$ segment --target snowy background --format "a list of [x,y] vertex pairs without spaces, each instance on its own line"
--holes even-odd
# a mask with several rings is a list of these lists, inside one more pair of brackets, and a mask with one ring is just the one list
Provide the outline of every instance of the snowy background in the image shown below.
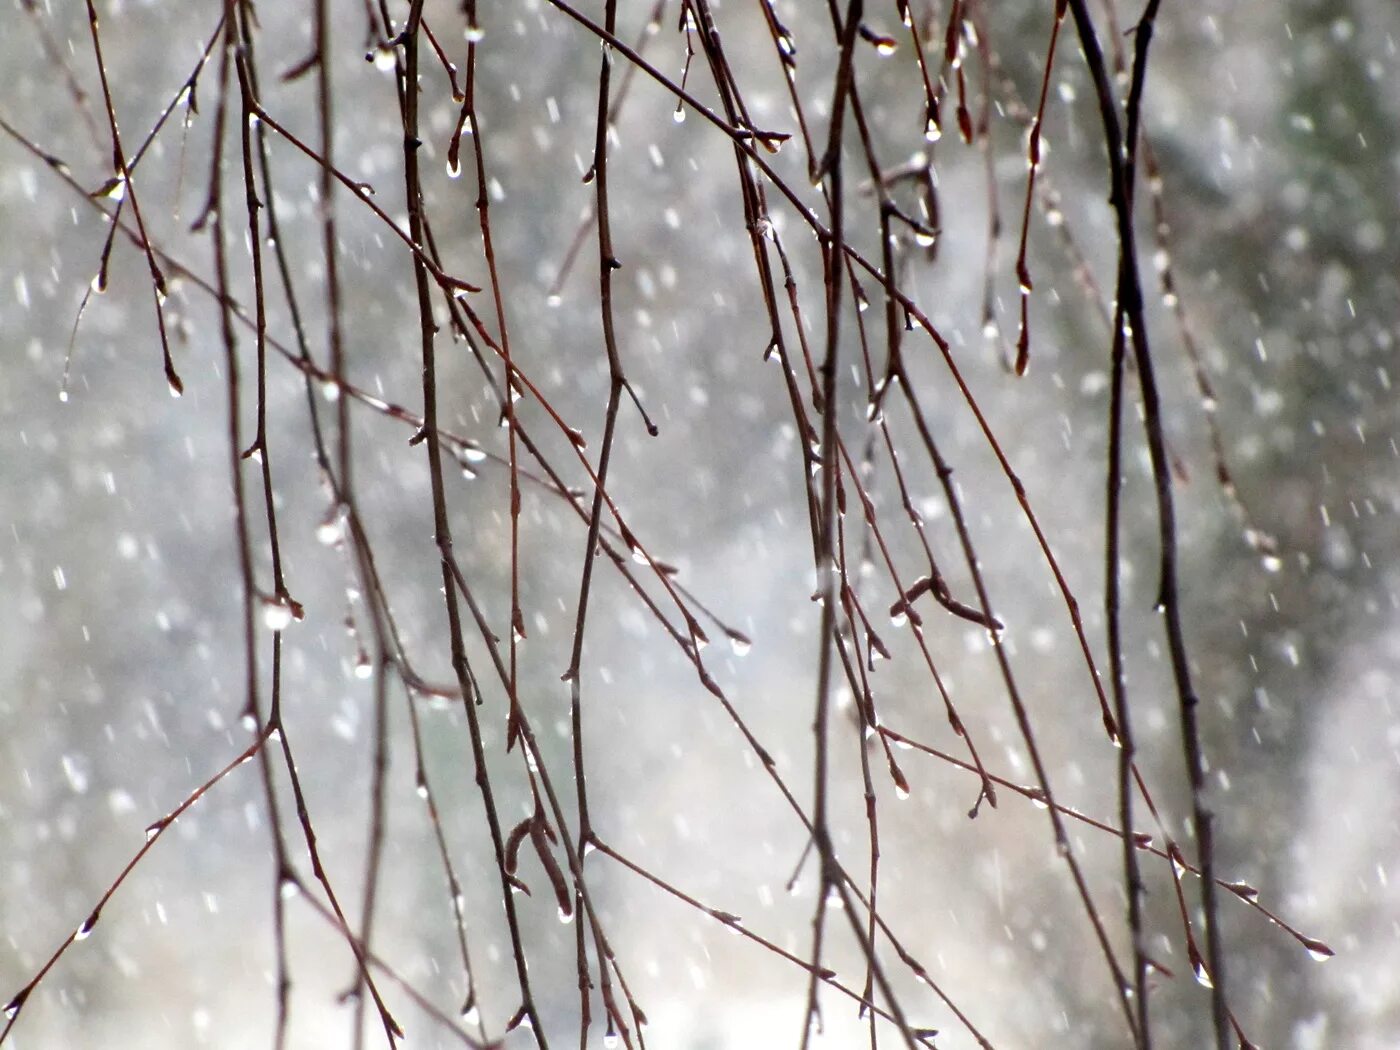
[[[1155,274],[1149,197],[1137,207],[1183,544],[1180,574],[1224,877],[1257,887],[1261,904],[1338,954],[1322,964],[1259,912],[1222,893],[1230,1005],[1259,1046],[1361,1050],[1400,1045],[1400,876],[1397,365],[1400,312],[1400,11],[1386,2],[1211,3],[1164,6],[1152,48],[1144,123],[1161,170],[1176,288],[1216,396],[1204,405]],[[0,129],[0,1000],[21,989],[96,905],[156,821],[246,747],[243,606],[229,474],[226,370],[215,302],[190,279],[175,281],[163,309],[185,396],[168,396],[145,257],[118,236],[106,291],[79,313],[109,228],[82,191]],[[639,541],[752,649],[711,628],[705,664],[803,806],[810,806],[819,618],[801,445],[756,282],[729,140],[641,76],[618,110],[610,171],[619,353],[659,437],[623,399],[608,491]],[[994,285],[999,334],[983,335],[988,159],[949,130],[936,146],[923,138],[922,87],[907,38],[891,56],[860,42],[858,79],[883,165],[932,154],[942,204],[937,256],[903,238],[903,286],[939,328],[1020,478],[1079,604],[1104,669],[1102,509],[1114,240],[1094,91],[1067,21],[1051,79],[1042,183],[1059,201],[1031,216],[1032,367],[1018,379],[1001,362],[1017,331],[1016,244],[1028,165],[1012,98],[1035,104],[1053,4],[976,4],[998,58],[990,153],[1003,227]],[[286,583],[307,614],[283,632],[284,723],[330,878],[357,924],[370,819],[377,689],[387,694],[387,832],[374,951],[454,1019],[466,993],[450,897],[422,798],[404,687],[372,655],[360,577],[314,457],[303,376],[274,351],[267,369],[268,444]],[[799,958],[808,954],[817,872],[800,823],[683,653],[605,556],[597,561],[582,675],[589,800],[596,831],[621,854]],[[969,821],[978,778],[917,750],[895,750],[912,792],[901,800],[877,746],[869,747],[881,839],[880,914],[994,1047],[1129,1045],[1106,967],[1041,810],[1010,791]],[[263,781],[249,762],[177,820],[27,1000],[7,1040],[13,1046],[270,1046],[275,1013],[274,870]],[[514,357],[597,459],[607,387],[593,227],[561,287],[554,282],[590,205],[599,43],[544,0],[481,5],[476,85],[497,261]],[[1117,763],[1063,602],[1006,480],[928,337],[905,335],[910,374],[954,475],[1058,802],[1113,824]],[[587,865],[590,889],[656,1046],[702,1050],[797,1045],[808,983],[804,971],[596,852]],[[356,501],[404,644],[426,680],[452,681],[425,452],[412,426],[356,401],[352,409]],[[0,117],[95,191],[112,173],[109,133],[83,4],[2,0]],[[462,1030],[524,1048],[531,1035],[502,1030],[521,1002],[461,704],[417,698],[422,754],[461,885],[479,1012]],[[519,694],[573,814],[568,668],[586,529],[558,495],[526,482],[521,515]],[[1127,410],[1125,645],[1141,765],[1170,833],[1192,850],[1174,694],[1155,600],[1157,547],[1150,469],[1133,408]],[[445,326],[437,339],[441,424],[490,454],[447,477],[455,549],[498,637],[510,637],[509,443],[479,366]],[[422,404],[416,292],[405,246],[343,189],[337,196],[347,375],[364,392],[417,414]],[[185,82],[218,24],[218,4],[97,3],[123,139],[138,143]],[[364,8],[333,4],[338,164],[406,227],[393,63],[366,61]],[[220,50],[214,49],[187,128],[181,105],[134,176],[152,241],[206,281],[214,275],[209,233],[189,230],[207,195]],[[1022,785],[1034,777],[985,631],[922,599],[923,635],[988,770]],[[350,1045],[355,958],[306,902],[287,901],[292,1046]],[[445,156],[459,109],[426,47],[422,96],[425,202],[451,273],[486,286],[472,166],[452,179]],[[873,677],[883,725],[964,760],[909,628],[889,623],[894,592],[879,557],[860,585],[892,657]],[[270,135],[276,210],[314,359],[328,362],[317,167]],[[1175,975],[1154,981],[1154,1046],[1205,1046],[1210,994],[1191,978],[1168,862],[1147,855],[1149,952]],[[575,925],[561,925],[545,873],[526,849],[517,904],[548,1037],[576,1041]],[[280,81],[311,49],[310,5],[259,5],[262,102],[281,123],[316,142],[315,76]],[[760,3],[712,6],[757,126],[797,132]],[[955,597],[976,604],[949,508],[907,413],[889,408],[907,482]],[[858,722],[848,692],[832,718],[834,845],[854,873],[868,866]],[[492,778],[507,829],[530,812],[521,750],[505,753],[505,696],[474,627],[468,633]],[[798,90],[823,142],[835,63],[826,4],[775,3],[798,45]],[[1118,840],[1073,821],[1070,836],[1120,957],[1128,957]],[[792,207],[768,195],[792,263],[815,360],[824,350],[821,257]],[[854,456],[874,437],[850,302],[843,321],[842,429]],[[923,571],[888,459],[878,446],[870,490],[906,581]],[[224,160],[234,294],[252,302],[235,107]],[[938,1029],[945,1050],[977,1045],[966,1027],[887,953],[909,1023]],[[529,396],[518,418],[570,484],[592,492],[567,439]],[[880,246],[854,132],[847,132],[851,240],[872,259]],[[387,981],[381,985],[413,1048],[464,1044]],[[1214,472],[1211,418],[1253,524],[1278,539],[1277,556],[1260,556]],[[674,77],[686,59],[676,5],[668,3],[646,57]],[[825,1046],[864,1045],[854,1003],[824,990]],[[270,580],[259,470],[244,462],[257,579]],[[859,992],[865,965],[838,915],[825,962]],[[428,23],[465,69],[464,19],[454,4],[428,3]],[[313,887],[284,772],[275,775],[291,860]],[[796,140],[771,162],[825,216]],[[254,337],[240,328],[245,444],[253,432]],[[637,40],[653,4],[619,3],[619,37]],[[868,280],[870,352],[883,361],[883,303]],[[269,332],[294,347],[285,297],[271,290]],[[900,36],[895,4],[870,5],[871,30]],[[697,55],[688,86],[716,105],[711,72]],[[967,89],[980,107],[982,64],[968,45]],[[336,390],[313,389],[323,426],[333,426]],[[272,633],[258,625],[263,704]],[[489,291],[470,300],[495,331]]]

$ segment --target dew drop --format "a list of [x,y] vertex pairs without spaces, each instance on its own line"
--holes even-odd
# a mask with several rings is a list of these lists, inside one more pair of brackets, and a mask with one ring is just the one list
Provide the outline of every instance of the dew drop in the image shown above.
[[733,632],[729,636],[732,650],[735,656],[742,657],[748,654],[751,650],[752,646],[752,642],[748,637],[737,632]]
[[446,174],[451,179],[458,179],[461,175],[461,167],[459,159],[455,154],[450,154],[446,163]]
[[686,113],[683,104],[678,104],[672,115],[675,123],[680,124],[684,123],[686,119]]

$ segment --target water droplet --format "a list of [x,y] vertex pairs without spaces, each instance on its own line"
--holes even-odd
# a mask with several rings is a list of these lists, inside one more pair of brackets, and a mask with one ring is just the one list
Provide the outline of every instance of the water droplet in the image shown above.
[[317,541],[326,546],[332,546],[341,541],[344,535],[344,517],[342,508],[337,507],[317,526],[316,535]]
[[1198,957],[1193,959],[1192,966],[1195,977],[1198,983],[1203,987],[1209,989],[1214,987],[1212,979],[1203,961]]
[[464,1022],[470,1025],[474,1025],[478,1023],[480,1018],[480,1011],[473,997],[468,999],[464,1004],[460,1012],[460,1016]]
[[152,823],[145,828],[145,838],[148,843],[154,840],[163,830],[168,822],[163,818]]
[[107,274],[104,266],[95,274],[90,283],[90,287],[95,294],[105,294],[107,287]]
[[942,130],[940,125],[936,118],[930,116],[927,120],[924,132],[925,141],[932,143],[938,142],[942,136]]
[[571,907],[560,906],[558,910],[558,918],[560,923],[564,925],[570,925],[574,920],[576,911]]
[[293,616],[290,603],[285,602],[278,598],[264,598],[263,603],[263,622],[268,630],[278,631],[285,630],[290,627]]
[[66,388],[59,391],[59,399],[61,403],[67,403],[69,399],[69,394]]
[[456,154],[449,154],[446,164],[446,173],[449,178],[456,179],[460,177],[461,173],[461,167],[459,159]]
[[173,375],[167,376],[168,382],[168,389],[171,397],[177,399],[183,397],[183,385],[179,379]]
[[550,293],[547,297],[546,302],[549,307],[556,308],[560,306],[562,302],[562,296],[557,293]]
[[752,646],[752,642],[748,637],[737,632],[733,632],[729,634],[732,651],[737,657],[742,657],[748,654],[751,650]]
[[1302,942],[1312,958],[1316,961],[1322,962],[1334,957],[1336,953],[1327,945],[1323,942],[1309,938],[1305,938]]
[[1240,881],[1235,882],[1228,882],[1224,884],[1227,889],[1246,900],[1256,900],[1259,894],[1258,890],[1250,884]]
[[610,1049],[617,1047],[619,1043],[619,1037],[611,1021],[603,1037],[603,1046]]
[[124,175],[119,174],[105,181],[102,186],[92,194],[93,197],[118,201],[124,200],[127,189],[127,183]]
[[393,72],[396,65],[396,55],[393,46],[380,46],[375,49],[372,60],[375,67],[382,72]]
[[464,30],[464,38],[467,43],[472,44],[478,44],[484,39],[484,31],[481,26],[473,24],[468,24]]
[[282,901],[290,900],[298,896],[300,891],[298,883],[292,877],[288,876],[282,878],[279,883],[278,891]]
[[74,939],[78,941],[87,939],[91,934],[99,918],[99,912],[94,912],[83,922],[75,932]]
[[684,123],[686,119],[686,111],[683,105],[679,103],[673,113],[673,121],[678,124]]
[[356,678],[362,680],[366,680],[372,676],[374,672],[374,664],[368,654],[362,650],[358,655],[353,669],[353,673]]

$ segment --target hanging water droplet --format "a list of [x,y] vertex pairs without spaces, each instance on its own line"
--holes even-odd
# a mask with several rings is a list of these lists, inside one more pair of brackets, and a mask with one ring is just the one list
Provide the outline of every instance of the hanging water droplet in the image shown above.
[[929,116],[926,122],[924,133],[925,140],[930,143],[936,143],[941,139],[942,135],[941,125],[935,117]]
[[85,940],[90,936],[98,920],[99,916],[99,912],[94,912],[83,922],[75,932],[74,939],[77,941]]
[[174,374],[167,376],[168,386],[168,390],[171,397],[177,399],[183,397],[183,386],[180,380]]
[[361,680],[365,680],[371,677],[374,672],[374,664],[367,652],[360,650],[353,668],[354,677]]
[[264,623],[268,629],[279,632],[287,628],[292,622],[293,617],[291,608],[285,603],[276,599],[264,599],[262,612]]
[[741,657],[746,655],[751,651],[752,643],[749,638],[737,632],[729,633],[730,644],[734,655]]
[[300,889],[296,880],[289,876],[285,876],[279,881],[278,892],[282,900],[290,900],[298,896]]
[[473,1025],[478,1024],[480,1017],[480,1012],[474,998],[470,998],[464,1003],[460,1013],[461,1018],[466,1024]]
[[619,1037],[611,1021],[610,1021],[603,1038],[603,1046],[609,1050],[618,1046],[619,1042]]
[[558,910],[558,918],[560,923],[564,925],[570,925],[574,921],[575,915],[575,910],[571,907],[560,906]]
[[1309,938],[1304,940],[1303,943],[1313,960],[1321,962],[1333,958],[1336,953],[1327,945],[1323,942]]
[[95,274],[90,283],[90,287],[95,294],[105,294],[107,287],[107,274],[104,266]]
[[125,175],[119,174],[107,180],[91,196],[120,202],[125,198],[127,187]]
[[376,48],[373,54],[372,59],[375,68],[383,72],[393,72],[396,65],[396,55],[392,46],[385,45]]
[[344,517],[343,508],[335,507],[327,517],[316,528],[316,538],[322,545],[333,546],[342,540],[344,535]]
[[166,819],[163,818],[152,823],[145,828],[145,838],[147,842],[154,840],[163,830],[167,823]]
[[484,39],[484,30],[480,25],[472,24],[468,24],[464,30],[464,38],[467,43],[472,44],[478,44]]
[[1198,983],[1203,987],[1209,989],[1214,987],[1211,977],[1203,961],[1198,957],[1192,960],[1193,972]]
[[459,158],[456,153],[450,153],[446,163],[446,173],[449,178],[456,179],[460,177],[461,173],[461,166]]
[[678,124],[684,123],[686,119],[686,111],[682,103],[678,103],[677,107],[673,112],[673,121]]

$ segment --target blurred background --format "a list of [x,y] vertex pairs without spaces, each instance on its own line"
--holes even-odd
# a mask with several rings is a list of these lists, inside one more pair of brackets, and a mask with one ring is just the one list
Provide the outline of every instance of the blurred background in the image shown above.
[[[1324,962],[1242,898],[1219,894],[1231,1009],[1259,1047],[1364,1049],[1400,1045],[1400,848],[1395,341],[1400,334],[1400,11],[1385,1],[1230,3],[1164,5],[1155,27],[1142,120],[1158,174],[1141,173],[1137,228],[1182,541],[1180,577],[1222,877],[1251,884],[1265,908],[1337,954]],[[173,99],[179,102],[132,177],[148,238],[171,258],[163,315],[184,396],[169,396],[146,257],[118,234],[102,294],[90,295],[110,225],[111,134],[84,4],[7,0],[0,49],[0,999],[21,992],[143,845],[143,833],[247,747],[244,594],[230,473],[228,375],[205,222],[220,95],[220,5],[97,0],[102,51],[128,160]],[[811,812],[820,621],[807,500],[811,464],[772,338],[728,137],[613,50],[609,177],[616,348],[656,437],[624,394],[606,489],[647,559],[597,557],[579,682],[589,813],[602,842],[704,907],[667,892],[602,851],[587,858],[589,895],[654,1046],[715,1050],[800,1044],[808,974],[703,910],[718,909],[798,960],[809,956],[819,868],[780,782]],[[334,458],[340,398],[349,398],[355,508],[405,654],[427,684],[454,682],[425,446],[412,442],[424,399],[413,257],[385,222],[342,186],[335,197],[347,393],[322,381],[330,366],[319,166],[269,131],[270,196],[299,309],[295,321],[266,243],[268,334],[295,357],[299,321],[317,378],[268,350],[265,440],[285,583],[306,614],[280,632],[282,722],[328,879],[359,930],[382,752],[383,856],[371,947],[456,1029],[383,977],[377,982],[413,1047],[532,1043],[528,1029],[504,1032],[522,997],[462,701],[406,685],[374,645],[371,604],[348,524],[315,454],[311,405]],[[1031,369],[1010,374],[1020,313],[1015,261],[1027,184],[1026,119],[1041,91],[1054,4],[964,4],[959,70],[941,67],[950,4],[907,4],[945,98],[941,139],[927,135],[924,84],[901,4],[868,4],[854,67],[868,130],[895,202],[938,236],[896,226],[899,285],[936,326],[1017,476],[1075,599],[1106,684],[1103,524],[1111,298],[1118,255],[1094,88],[1067,20],[1048,81],[1043,152],[1029,224]],[[830,725],[833,847],[860,886],[869,880],[866,762],[879,823],[879,913],[946,1000],[879,946],[909,1024],[939,1030],[936,1047],[1131,1046],[1109,971],[1043,810],[1009,789],[971,820],[979,778],[945,758],[891,744],[908,796],[840,683]],[[489,290],[466,301],[499,341],[477,203],[485,195],[512,358],[598,464],[609,388],[591,182],[600,62],[599,39],[546,0],[425,7],[425,22],[463,89],[471,40],[478,125],[454,174],[447,154],[461,112],[451,79],[425,43],[421,84],[424,207],[447,273]],[[24,1003],[5,1041],[16,1047],[272,1046],[277,1013],[274,900],[285,894],[290,1046],[384,1041],[375,1013],[355,1011],[356,959],[332,924],[279,880],[260,765],[244,764],[178,818]],[[1056,802],[1115,826],[1117,761],[1063,596],[977,420],[930,337],[904,334],[905,367],[955,487]],[[882,726],[963,762],[931,664],[988,771],[1021,786],[1036,780],[987,630],[920,598],[921,633],[888,611],[899,596],[846,476],[850,576],[889,655],[869,676]],[[590,474],[538,396],[515,403],[522,442],[516,693],[571,822],[575,780],[567,682],[588,527],[540,466],[592,500]],[[905,585],[928,570],[888,449],[954,598],[978,605],[953,510],[905,402],[885,402],[890,446],[866,410],[886,355],[882,288],[864,278],[870,311],[842,307],[838,425]],[[504,655],[511,640],[510,431],[500,425],[501,364],[479,337],[460,339],[436,297],[439,424],[480,452],[447,456],[446,498],[459,562]],[[1158,524],[1136,398],[1125,407],[1124,648],[1139,762],[1164,824],[1138,808],[1138,829],[1194,853],[1176,704],[1157,599]],[[792,32],[796,93],[819,151],[826,138],[837,57],[825,4],[709,3],[753,125],[795,136],[766,161],[823,222],[771,22]],[[336,165],[407,230],[396,57],[359,3],[330,5]],[[1209,1045],[1210,993],[1193,979],[1169,862],[1143,853],[1152,984],[1153,1046]],[[540,1022],[557,1046],[578,1040],[577,925],[562,923],[546,871],[527,843],[514,899]],[[259,5],[253,36],[261,102],[280,125],[317,147],[316,74],[294,75],[314,47],[312,4]],[[464,629],[495,804],[506,833],[534,810],[521,746],[507,752],[507,698],[481,633]],[[719,111],[714,79],[679,3],[625,0],[616,34],[677,80],[694,45],[686,88]],[[826,352],[821,250],[797,210],[765,181],[772,225],[789,260],[812,361]],[[1131,960],[1118,838],[1072,819],[1069,840],[1119,960]],[[222,159],[231,294],[254,302],[235,83],[230,83]],[[849,242],[879,265],[879,215],[856,129],[846,128],[845,191]],[[306,895],[320,900],[279,748],[268,751],[282,834]],[[648,604],[686,631],[661,577],[683,586],[713,645],[699,654],[728,712]],[[261,472],[241,461],[256,585],[273,591]],[[867,969],[847,919],[829,908],[824,962],[858,995]],[[869,1045],[853,999],[822,989],[822,1045]],[[256,338],[238,323],[242,444],[256,433]],[[791,372],[820,428],[781,271],[775,280]],[[1110,55],[1141,12],[1090,4]],[[266,716],[274,635],[258,611],[259,697]],[[469,984],[437,832],[460,886]],[[962,90],[979,133],[964,144],[953,115]],[[596,992],[590,1045],[609,1045]],[[1194,923],[1200,884],[1181,880]],[[213,40],[192,98],[181,93]]]

